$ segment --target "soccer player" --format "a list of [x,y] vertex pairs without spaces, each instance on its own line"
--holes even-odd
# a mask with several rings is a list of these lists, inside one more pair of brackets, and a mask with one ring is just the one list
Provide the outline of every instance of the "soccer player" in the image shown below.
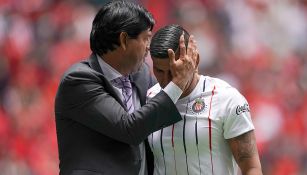
[[[217,175],[237,175],[239,166],[243,175],[261,175],[262,173],[254,132],[254,127],[251,119],[249,105],[245,98],[233,87],[224,81],[213,77],[201,75],[196,71],[193,76],[193,79],[176,104],[176,106],[181,115],[183,120],[153,133],[148,138],[150,146],[154,154],[154,160],[155,164],[154,171],[154,175],[177,175],[181,174],[188,175],[202,174]],[[172,79],[172,73],[169,66],[182,54],[192,54],[194,48],[189,46],[185,49],[190,37],[187,31],[178,25],[169,25],[158,30],[151,40],[150,51],[153,62],[153,71],[159,83],[148,90],[147,95],[148,101],[161,91]],[[168,114],[160,114],[166,117]]]

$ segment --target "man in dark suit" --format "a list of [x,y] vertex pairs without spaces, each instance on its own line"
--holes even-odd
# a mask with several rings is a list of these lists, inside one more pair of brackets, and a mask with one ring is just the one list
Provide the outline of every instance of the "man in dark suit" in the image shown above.
[[[90,39],[92,54],[87,60],[75,64],[65,72],[59,85],[55,101],[55,111],[61,175],[96,175],[105,174],[118,175],[125,174],[138,175],[152,174],[152,155],[148,152],[146,139],[149,134],[182,119],[174,104],[192,80],[192,76],[195,69],[197,54],[195,42],[191,41],[188,45],[187,49],[191,50],[190,55],[180,55],[179,60],[171,60],[172,81],[155,97],[145,105],[146,90],[156,83],[150,72],[148,66],[144,63],[144,59],[148,52],[154,20],[151,14],[141,6],[126,1],[114,1],[103,6],[94,19]],[[185,49],[186,45],[179,49]]]

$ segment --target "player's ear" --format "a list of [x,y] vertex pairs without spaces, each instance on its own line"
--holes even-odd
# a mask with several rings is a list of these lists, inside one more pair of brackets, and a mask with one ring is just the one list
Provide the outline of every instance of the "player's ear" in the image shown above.
[[119,41],[120,47],[124,50],[126,50],[127,46],[128,34],[125,32],[121,32],[119,36]]

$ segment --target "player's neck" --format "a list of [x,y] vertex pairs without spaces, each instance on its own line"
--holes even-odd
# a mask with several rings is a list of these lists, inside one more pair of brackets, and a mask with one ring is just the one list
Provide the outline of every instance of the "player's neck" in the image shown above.
[[189,88],[188,86],[187,90],[184,91],[180,98],[183,98],[187,96],[194,90],[197,85],[198,82],[200,78],[200,75],[198,73],[194,73],[192,81],[190,83]]

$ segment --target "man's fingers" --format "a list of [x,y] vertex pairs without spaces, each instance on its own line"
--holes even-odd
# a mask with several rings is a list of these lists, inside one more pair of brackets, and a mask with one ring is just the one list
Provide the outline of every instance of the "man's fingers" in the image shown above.
[[192,61],[193,64],[192,65],[195,70],[199,69],[198,68],[199,57],[198,50],[196,49],[194,50],[193,51],[192,55],[193,63]]
[[195,39],[193,42],[193,56],[194,64],[194,68],[197,69],[199,61],[199,54],[198,50]]
[[186,53],[188,56],[192,56],[193,52],[193,37],[192,34],[189,38],[187,49],[187,53]]
[[172,49],[168,49],[168,55],[170,60],[170,64],[175,64],[175,54],[173,50]]
[[197,50],[196,40],[195,39],[193,35],[192,36],[191,38],[192,42],[191,40],[192,44],[192,49],[193,51]]
[[180,51],[180,58],[184,58],[186,54],[186,48],[184,40],[184,31],[183,33],[180,37],[179,43]]
[[194,55],[193,54],[194,51],[195,53],[196,47],[196,42],[193,35],[191,35],[189,39],[187,51],[187,55],[190,56]]
[[188,56],[191,56],[193,61],[193,68],[196,68],[198,57],[198,51],[195,39],[194,40],[194,36],[191,35],[190,39],[191,38],[189,45],[190,43],[190,52],[192,52],[188,54],[191,54]]

